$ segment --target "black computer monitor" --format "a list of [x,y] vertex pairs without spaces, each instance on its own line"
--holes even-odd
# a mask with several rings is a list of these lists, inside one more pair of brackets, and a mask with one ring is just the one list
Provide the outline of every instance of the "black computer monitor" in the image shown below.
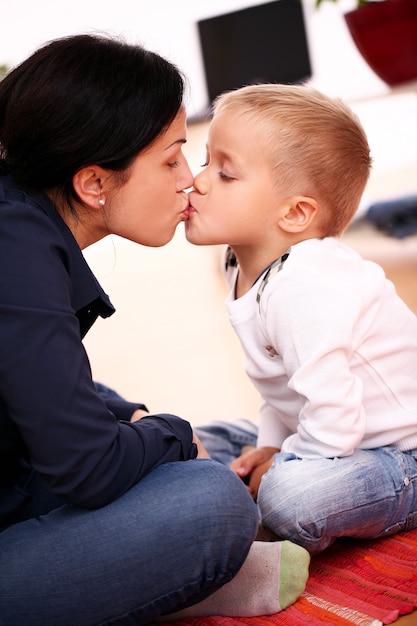
[[289,84],[302,82],[311,77],[311,67],[302,4],[302,0],[278,0],[197,21],[207,87],[210,103],[222,92],[255,83],[282,83]]

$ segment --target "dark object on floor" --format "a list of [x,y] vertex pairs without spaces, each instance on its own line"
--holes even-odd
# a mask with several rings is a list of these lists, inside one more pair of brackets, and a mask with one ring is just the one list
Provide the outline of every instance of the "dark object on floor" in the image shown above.
[[378,202],[371,205],[365,214],[365,218],[374,223],[379,230],[385,231],[388,235],[399,238],[404,238],[417,232],[417,195],[409,195],[394,200]]

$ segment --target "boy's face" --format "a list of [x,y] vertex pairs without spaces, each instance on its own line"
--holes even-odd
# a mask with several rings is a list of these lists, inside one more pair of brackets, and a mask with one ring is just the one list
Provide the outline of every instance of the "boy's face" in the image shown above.
[[203,171],[195,177],[193,190],[189,194],[190,206],[188,220],[185,224],[186,236],[190,242],[198,245],[217,244],[229,244],[233,246],[248,246],[254,248],[258,245],[265,246],[268,240],[276,236],[277,218],[281,195],[274,184],[271,162],[271,150],[263,136],[260,128],[236,113],[222,112],[210,124],[207,147],[207,156]]

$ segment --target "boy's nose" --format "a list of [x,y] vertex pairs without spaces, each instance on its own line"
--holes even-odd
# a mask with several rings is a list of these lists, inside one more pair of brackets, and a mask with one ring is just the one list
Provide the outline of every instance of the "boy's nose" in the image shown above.
[[194,189],[200,193],[200,194],[204,194],[207,193],[208,189],[208,180],[206,174],[205,176],[205,171],[203,171],[194,177]]

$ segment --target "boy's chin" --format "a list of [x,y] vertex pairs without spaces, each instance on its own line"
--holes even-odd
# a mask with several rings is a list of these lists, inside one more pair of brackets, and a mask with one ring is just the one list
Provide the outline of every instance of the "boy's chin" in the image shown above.
[[188,237],[186,234],[186,238],[188,242],[194,245],[199,246],[207,245],[211,245],[211,244],[204,242],[206,241],[194,240],[195,239]]
[[222,242],[212,236],[208,234],[203,234],[200,232],[193,232],[192,226],[188,222],[184,222],[184,230],[185,236],[188,242],[195,245],[199,246],[212,245],[222,245]]
[[187,222],[183,225],[185,226],[184,230],[185,236],[188,242],[195,245],[208,245],[204,239],[204,238],[193,235],[189,228],[187,228]]

